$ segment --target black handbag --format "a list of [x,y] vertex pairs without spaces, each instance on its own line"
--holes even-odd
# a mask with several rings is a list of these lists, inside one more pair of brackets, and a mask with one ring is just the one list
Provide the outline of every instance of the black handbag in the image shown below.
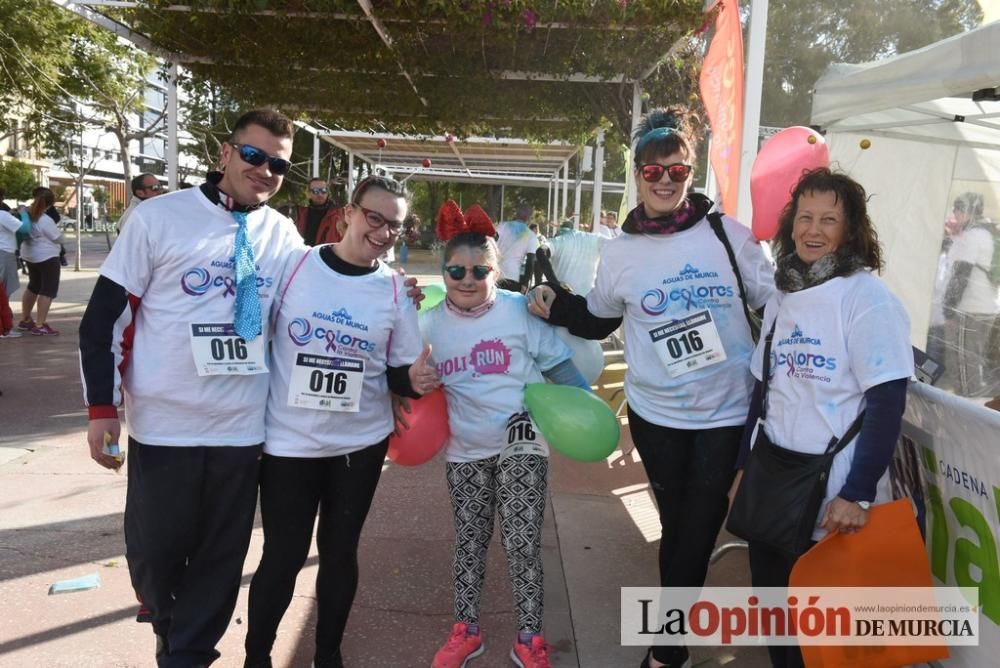
[[[772,442],[766,435],[762,426],[758,428],[757,438],[745,465],[742,479],[733,501],[726,525],[729,532],[750,542],[762,543],[793,558],[802,554],[810,547],[812,533],[826,492],[827,480],[834,458],[859,433],[864,414],[863,410],[840,439],[832,438],[825,452],[821,454],[802,453],[784,448]],[[761,426],[766,416],[771,346],[774,330],[773,324],[765,340],[761,418]]]

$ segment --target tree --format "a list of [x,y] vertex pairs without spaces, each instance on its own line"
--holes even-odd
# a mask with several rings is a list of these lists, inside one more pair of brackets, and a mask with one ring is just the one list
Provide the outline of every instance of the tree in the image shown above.
[[37,177],[34,170],[28,165],[17,160],[0,161],[0,190],[4,191],[6,197],[14,200],[21,201],[31,198],[32,191],[37,184]]
[[773,126],[808,125],[810,118],[813,85],[830,64],[838,62],[862,63],[910,51],[978,26],[983,15],[976,0],[840,0],[836,2],[817,2],[813,0],[770,0],[761,118],[761,124]]
[[[150,137],[164,127],[165,109],[153,117],[144,117],[144,93],[148,86],[147,79],[157,66],[153,57],[54,4],[49,0],[0,0],[0,58],[4,62],[0,72],[0,105],[7,109],[23,109],[27,126],[26,135],[42,143],[51,157],[69,161],[81,131],[88,129],[105,131],[117,137],[125,182],[130,182],[132,171],[130,142]],[[13,118],[0,116],[0,131],[6,130]]]

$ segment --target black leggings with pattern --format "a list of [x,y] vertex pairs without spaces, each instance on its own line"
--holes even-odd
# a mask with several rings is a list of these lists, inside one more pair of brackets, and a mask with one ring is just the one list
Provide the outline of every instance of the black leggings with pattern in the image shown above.
[[513,455],[500,461],[499,455],[480,461],[447,464],[447,480],[455,518],[456,540],[453,568],[455,591],[455,614],[457,621],[478,624],[482,586],[485,574],[488,547],[492,537],[495,511],[499,516],[502,543],[507,559],[519,629],[539,634],[542,624],[544,591],[541,545],[541,533],[547,494],[548,458],[537,455]]

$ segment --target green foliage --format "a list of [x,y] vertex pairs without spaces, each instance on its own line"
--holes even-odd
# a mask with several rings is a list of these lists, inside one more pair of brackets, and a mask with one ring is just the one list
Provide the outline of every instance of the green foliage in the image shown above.
[[[105,130],[116,135],[126,157],[129,139],[136,138],[128,115],[142,112],[146,77],[156,65],[153,57],[121,41],[112,33],[96,26],[47,0],[0,0],[0,58],[4,62],[0,72],[0,107],[22,113],[28,138],[43,145],[52,158],[68,160],[83,128]],[[4,115],[0,120],[0,130],[10,124],[13,116]]]
[[28,164],[15,160],[0,161],[0,190],[4,190],[6,198],[22,201],[30,199],[32,191],[38,183],[36,173]]
[[838,62],[861,63],[910,51],[975,27],[983,16],[976,0],[843,0],[833,3],[810,0],[770,0],[761,120],[762,124],[774,126],[807,125],[810,119],[813,86],[829,65]]
[[[162,11],[154,5],[108,11],[167,47],[211,62],[191,63],[192,82],[203,89],[214,86],[242,108],[269,105],[334,126],[429,134],[483,134],[580,141],[602,124],[624,140],[630,125],[631,84],[612,83],[580,85],[563,80],[576,72],[609,80],[620,75],[636,78],[670,51],[674,54],[643,84],[656,104],[690,100],[700,57],[695,41],[685,41],[702,23],[702,0],[650,0],[630,2],[615,0],[563,0],[546,4],[514,0],[383,0],[373,10],[393,42],[390,49],[378,38],[356,0],[328,0],[320,4],[286,0],[194,0],[192,12]],[[534,72],[544,75],[543,80],[514,82],[501,77],[503,72]],[[218,100],[200,95],[195,100],[218,108]],[[225,12],[225,30],[219,31],[218,12]],[[400,74],[401,68],[411,75],[413,86]],[[263,6],[275,14],[254,14]],[[671,50],[679,39],[686,47]]]

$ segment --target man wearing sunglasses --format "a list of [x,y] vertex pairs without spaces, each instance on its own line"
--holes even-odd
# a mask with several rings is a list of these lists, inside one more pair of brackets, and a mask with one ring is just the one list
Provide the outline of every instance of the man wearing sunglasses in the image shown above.
[[131,581],[148,612],[157,638],[158,668],[190,668],[209,665],[220,655],[214,648],[228,626],[236,601],[254,519],[268,385],[265,351],[270,332],[269,315],[281,285],[306,250],[292,222],[267,206],[291,166],[293,124],[277,111],[258,110],[243,115],[222,147],[220,169],[204,184],[138,205],[104,264],[80,327],[81,366],[89,412],[88,441],[92,458],[105,468],[120,468],[118,405],[124,401],[129,423],[125,536]]
[[159,195],[165,191],[156,176],[151,173],[142,173],[131,180],[131,185],[132,197],[127,207],[121,216],[118,223],[118,230],[120,234],[132,213],[141,202]]
[[296,227],[307,245],[312,246],[339,242],[342,238],[346,221],[344,208],[335,206],[331,200],[329,187],[323,179],[314,178],[309,181],[307,194],[309,202],[308,206],[298,208],[296,219]]

